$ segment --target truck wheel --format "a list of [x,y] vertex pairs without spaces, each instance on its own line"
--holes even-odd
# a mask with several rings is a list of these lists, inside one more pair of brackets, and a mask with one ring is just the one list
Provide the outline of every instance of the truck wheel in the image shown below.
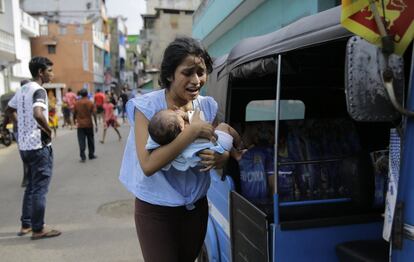
[[204,244],[203,245],[199,255],[197,259],[197,262],[209,262],[209,260],[207,250]]

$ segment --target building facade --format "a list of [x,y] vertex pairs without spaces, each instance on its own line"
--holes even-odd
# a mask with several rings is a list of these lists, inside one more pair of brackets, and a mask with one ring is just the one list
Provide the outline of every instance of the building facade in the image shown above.
[[11,90],[14,91],[20,86],[20,82],[25,79],[31,79],[32,77],[28,66],[30,60],[32,56],[31,44],[31,40],[39,35],[39,24],[38,20],[28,14],[21,9],[19,10],[20,16],[20,31],[21,29],[20,47],[16,51],[17,57],[19,62],[13,65],[10,86]]
[[112,79],[113,87],[117,88],[126,84],[127,80],[126,66],[127,62],[127,53],[126,49],[127,41],[127,28],[125,22],[126,18],[119,16],[118,17],[110,18],[109,20],[111,40],[111,46],[110,50],[111,58],[111,66],[108,71],[111,75]]
[[20,81],[24,79],[30,79],[31,75],[28,66],[32,54],[30,46],[30,38],[35,37],[39,35],[39,22],[34,18],[20,9],[19,0],[1,0],[0,3],[0,96],[5,93],[14,92],[20,85]]
[[235,44],[244,38],[266,34],[281,28],[303,17],[311,15],[320,12],[338,5],[340,5],[341,0],[310,0],[306,1],[298,0],[285,1],[281,0],[257,0],[253,1],[243,0],[221,1],[203,0],[194,15],[192,33],[194,37],[200,39],[207,48],[211,56],[217,57],[228,53]]
[[81,24],[88,23],[96,19],[106,16],[105,0],[97,0],[93,1],[89,0],[72,0],[68,1],[62,0],[44,0],[40,1],[36,0],[20,0],[22,9],[34,16],[44,16],[48,21],[52,21],[56,23],[67,24]]
[[[127,59],[126,68],[128,76],[127,77],[129,85],[130,88],[134,89],[138,88],[138,87],[142,81],[141,76],[142,78],[142,68],[143,68],[141,60],[140,35],[128,35],[127,38],[127,43],[126,47],[127,53]],[[132,77],[132,82],[131,80]]]
[[40,22],[40,38],[32,40],[33,55],[44,55],[51,58],[54,62],[55,78],[55,82],[59,82],[76,91],[84,88],[94,92],[98,88],[102,89],[106,85],[104,72],[107,67],[111,67],[109,61],[110,41],[109,28],[105,2],[104,0],[91,1],[83,0],[66,1],[62,0],[45,0],[41,1],[29,0],[22,0],[22,5],[25,10],[32,15],[38,17]]
[[81,24],[77,25],[71,24],[66,24],[63,29],[62,24],[52,23],[48,23],[47,35],[44,30],[42,35],[36,38],[32,39],[32,50],[34,55],[47,57],[53,61],[54,65],[54,78],[53,82],[58,83],[62,83],[76,91],[85,88],[89,90],[94,86],[95,78],[95,63],[93,58],[95,47],[93,43],[93,28],[92,24]]
[[162,60],[163,52],[169,43],[174,40],[177,36],[191,36],[192,32],[192,19],[194,11],[198,6],[200,2],[195,0],[189,1],[147,0],[147,7],[148,13],[142,15],[144,27],[141,33],[142,39],[142,54],[144,62],[145,71],[151,74],[154,89],[158,87],[158,72]]

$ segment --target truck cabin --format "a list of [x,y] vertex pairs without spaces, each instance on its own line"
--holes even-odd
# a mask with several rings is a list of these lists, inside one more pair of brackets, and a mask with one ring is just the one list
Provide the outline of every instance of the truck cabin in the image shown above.
[[[244,137],[252,137],[251,129],[256,131],[252,136],[258,139],[262,136],[260,145],[271,157],[274,163],[273,168],[263,167],[267,194],[259,199],[253,198],[245,191],[246,168],[242,166],[239,159],[231,159],[224,171],[234,185],[234,191],[262,212],[268,224],[278,224],[282,231],[366,223],[381,223],[383,218],[388,169],[388,153],[391,128],[398,127],[401,123],[401,117],[391,121],[356,121],[352,119],[347,109],[345,84],[347,43],[352,34],[339,26],[335,18],[335,25],[326,26],[330,30],[322,30],[301,35],[303,24],[295,23],[275,33],[244,40],[227,55],[216,59],[214,70],[207,84],[207,95],[213,96],[219,104],[219,116],[233,127]],[[403,57],[406,65],[410,65],[412,46]],[[252,176],[247,176],[247,180],[257,179],[257,173],[252,162]],[[405,66],[404,71],[406,76],[410,75],[410,66]],[[337,17],[339,9],[327,11]],[[273,173],[274,184],[266,172]],[[379,226],[376,235],[380,237],[381,228]],[[256,161],[257,157],[249,157],[250,161]],[[408,88],[408,77],[403,85]],[[280,80],[280,89],[276,88]]]

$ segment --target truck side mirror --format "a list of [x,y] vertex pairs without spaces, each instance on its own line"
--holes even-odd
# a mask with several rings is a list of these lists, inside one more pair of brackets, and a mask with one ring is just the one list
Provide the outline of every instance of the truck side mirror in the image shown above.
[[[383,73],[385,71],[387,60],[379,48],[369,43],[357,36],[353,36],[348,41],[346,49],[345,82],[345,88],[347,108],[349,114],[354,121],[377,122],[388,122],[397,120],[401,115],[393,106],[391,102],[384,86]],[[393,83],[396,99],[401,105],[403,101],[404,87],[404,81],[403,58],[394,54],[389,56],[388,63],[389,67],[393,73]]]

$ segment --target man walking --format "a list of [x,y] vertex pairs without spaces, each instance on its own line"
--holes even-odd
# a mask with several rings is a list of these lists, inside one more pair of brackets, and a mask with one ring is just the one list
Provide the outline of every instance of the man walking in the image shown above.
[[27,165],[29,170],[28,183],[24,194],[21,221],[21,228],[18,234],[20,236],[32,232],[32,240],[59,236],[62,232],[46,227],[44,220],[46,201],[46,196],[52,175],[53,159],[53,154],[51,144],[51,130],[48,124],[48,99],[46,91],[41,85],[50,82],[53,77],[52,63],[48,58],[42,57],[33,57],[29,63],[29,67],[33,80],[20,88],[9,102],[5,112],[13,118],[17,115],[18,133],[18,145],[23,162]]
[[126,105],[128,101],[128,99],[127,88],[124,87],[121,92],[120,97],[120,98],[122,102],[122,109],[121,107],[122,113],[122,117],[123,123],[125,123],[126,109]]
[[103,117],[102,118],[104,110],[103,109],[103,105],[106,97],[105,96],[101,91],[102,90],[98,89],[97,90],[94,96],[94,101],[96,109],[97,118],[98,122],[101,121],[102,121]]
[[88,155],[91,160],[96,158],[95,154],[94,134],[93,130],[92,115],[94,120],[95,126],[95,130],[97,133],[97,122],[95,109],[94,105],[88,98],[88,92],[86,89],[82,89],[79,93],[80,93],[81,99],[76,102],[74,108],[74,122],[77,127],[77,134],[80,151],[80,155],[82,163],[86,161],[85,151],[86,147],[85,140],[86,138],[88,145]]
[[[70,87],[67,91],[63,98],[63,102],[64,102],[67,104],[71,117],[73,117],[74,108],[77,98],[76,94],[75,94]],[[70,129],[72,129],[72,124],[73,122],[71,120]]]

